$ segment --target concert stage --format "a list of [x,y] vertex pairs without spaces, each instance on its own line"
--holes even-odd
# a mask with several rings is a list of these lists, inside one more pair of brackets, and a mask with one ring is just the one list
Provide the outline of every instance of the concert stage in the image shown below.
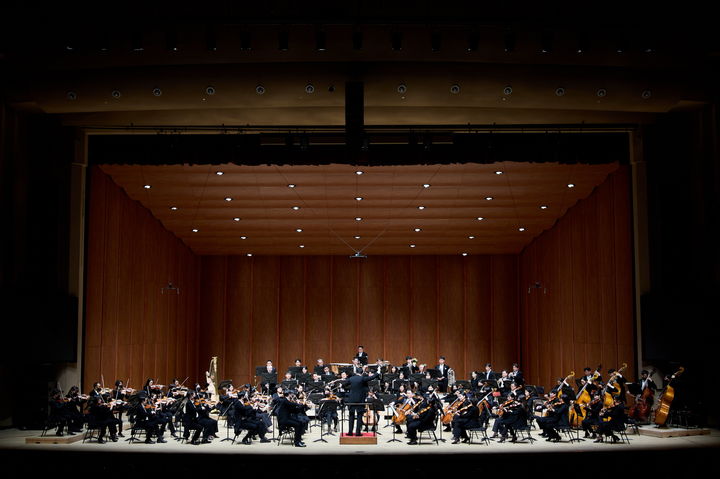
[[168,439],[166,444],[129,443],[122,437],[118,443],[75,442],[70,444],[25,444],[28,437],[39,436],[39,431],[4,430],[0,432],[0,457],[3,462],[50,472],[66,472],[68,467],[84,469],[87,463],[100,466],[103,472],[131,474],[154,468],[164,471],[167,467],[197,472],[218,467],[235,469],[240,466],[249,473],[262,472],[277,467],[294,472],[313,474],[319,466],[353,461],[351,467],[331,470],[330,476],[357,477],[367,471],[396,466],[411,473],[446,472],[455,470],[459,472],[482,471],[497,466],[498,474],[513,465],[521,468],[530,467],[540,474],[547,467],[580,467],[584,464],[608,464],[604,460],[619,461],[614,467],[628,462],[645,470],[676,468],[686,471],[706,465],[706,459],[720,451],[720,431],[714,429],[703,435],[663,438],[629,434],[629,444],[594,443],[590,440],[571,443],[565,439],[559,443],[547,443],[534,430],[531,435],[538,440],[531,443],[480,443],[451,445],[447,433],[442,436],[448,441],[437,444],[425,437],[420,445],[409,446],[401,435],[395,436],[402,442],[389,442],[393,437],[391,428],[382,428],[376,445],[340,445],[338,436],[323,436],[329,442],[313,442],[321,436],[316,428],[304,438],[307,448],[296,448],[289,444],[262,444],[255,442],[249,446],[228,441],[222,442],[224,430],[221,426],[221,437],[210,444],[192,445]]

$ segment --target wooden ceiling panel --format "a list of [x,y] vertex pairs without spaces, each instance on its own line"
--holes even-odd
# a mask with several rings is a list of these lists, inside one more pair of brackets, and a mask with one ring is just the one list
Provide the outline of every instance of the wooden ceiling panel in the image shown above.
[[463,164],[396,166],[358,166],[339,164],[317,166],[169,165],[165,166],[105,165],[100,167],[134,199],[140,201],[166,227],[198,254],[311,255],[349,255],[359,251],[365,254],[516,254],[534,238],[549,228],[577,201],[588,196],[617,167],[617,163],[601,165],[499,162],[492,164]]

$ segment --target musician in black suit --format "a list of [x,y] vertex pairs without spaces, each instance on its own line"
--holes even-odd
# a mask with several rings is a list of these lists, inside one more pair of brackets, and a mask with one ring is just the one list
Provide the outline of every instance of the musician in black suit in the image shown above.
[[238,436],[243,428],[247,431],[246,436],[242,439],[242,443],[247,445],[251,444],[251,440],[253,436],[260,436],[260,443],[267,443],[271,441],[265,437],[268,430],[267,426],[258,415],[258,411],[249,403],[238,402],[235,406],[234,411],[234,427],[235,435]]
[[359,359],[360,364],[364,366],[368,364],[368,356],[366,352],[364,351],[364,347],[360,344],[357,348],[357,354],[356,352],[355,358]]
[[569,416],[568,412],[569,408],[569,395],[563,394],[560,399],[555,401],[548,410],[548,416],[536,418],[536,422],[543,432],[541,435],[547,438],[546,441],[556,442],[560,442],[560,436],[556,428],[565,428],[569,427]]
[[[436,415],[436,402],[421,398],[415,408],[407,413],[407,436],[410,440],[407,445],[412,445],[417,444],[417,435],[418,431],[423,431],[431,428]],[[407,394],[412,397],[412,393],[410,392]]]
[[485,372],[484,372],[480,374],[480,378],[486,380],[496,380],[498,375],[492,370],[492,366],[491,363],[486,363],[485,366]]
[[446,359],[445,356],[440,356],[438,363],[435,367],[436,371],[437,369],[438,388],[440,392],[447,392],[448,378],[448,372],[450,368],[445,362]]
[[469,442],[469,438],[466,430],[480,427],[479,416],[479,410],[477,406],[464,395],[462,391],[457,391],[455,394],[457,403],[454,407],[455,413],[451,422],[452,434],[453,437],[452,444],[456,444],[460,442]]
[[[343,388],[349,388],[345,401],[350,404],[355,403],[364,403],[369,391],[368,382],[378,378],[380,376],[376,373],[368,376],[364,372],[360,375],[352,376],[342,381]],[[363,405],[352,405],[347,407],[349,408],[349,424],[348,435],[353,436],[353,425],[356,424],[355,431],[355,436],[361,436],[362,418],[365,408]]]
[[512,371],[508,375],[509,378],[513,380],[514,383],[518,386],[524,386],[524,377],[522,371],[521,371],[518,363],[512,363]]
[[305,430],[306,424],[297,419],[296,415],[305,411],[305,406],[299,403],[289,401],[286,396],[284,390],[279,389],[277,398],[274,401],[274,411],[278,419],[278,424],[280,428],[293,427],[294,431],[294,443],[295,447],[306,447],[305,443],[301,440]]
[[625,407],[620,398],[614,398],[612,407],[601,410],[599,415],[600,419],[597,428],[597,438],[594,442],[603,442],[603,435],[611,437],[613,443],[619,442],[619,438],[613,433],[624,430],[626,420]]
[[313,372],[321,377],[324,373],[325,369],[326,366],[323,359],[318,357],[316,366],[314,368]]
[[364,366],[360,363],[360,361],[358,357],[356,357],[352,359],[352,371],[353,375],[362,375]]

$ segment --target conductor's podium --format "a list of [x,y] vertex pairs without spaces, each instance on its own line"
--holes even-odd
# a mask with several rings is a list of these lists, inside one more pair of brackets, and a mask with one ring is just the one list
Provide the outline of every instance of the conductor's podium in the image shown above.
[[348,436],[347,433],[343,433],[339,439],[339,445],[377,445],[377,435],[373,433],[363,433],[362,436]]

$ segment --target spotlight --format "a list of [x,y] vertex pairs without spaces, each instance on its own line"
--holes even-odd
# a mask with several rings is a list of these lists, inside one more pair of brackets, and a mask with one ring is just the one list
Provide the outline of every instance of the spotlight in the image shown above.
[[438,32],[432,32],[431,35],[431,51],[436,52],[440,51],[441,45],[441,34]]
[[178,209],[179,208],[175,206],[172,206],[169,208],[173,211],[177,211]]
[[112,90],[111,95],[113,98],[118,99],[121,97],[121,92],[118,90]]
[[363,199],[363,197],[355,197],[355,200],[358,201],[362,201]]
[[255,89],[256,93],[260,95],[263,95],[265,92],[265,87],[262,85],[257,85]]
[[241,241],[242,240],[246,240],[247,238],[247,236],[240,236]]
[[292,206],[292,209],[296,211],[300,209],[300,207],[298,206]]
[[402,33],[396,31],[391,33],[391,44],[392,50],[397,51],[401,51],[402,49]]
[[194,229],[193,227],[192,232],[197,233],[199,230],[195,228]]
[[467,239],[475,239],[475,236],[471,235],[467,237],[469,238]]
[[467,51],[470,52],[477,51],[479,44],[479,34],[475,31],[473,31],[469,33],[467,41]]
[[501,171],[497,170],[499,171],[495,171],[495,174],[497,175],[501,175],[505,172]]
[[460,92],[460,86],[457,84],[453,84],[452,86],[451,84],[450,90],[451,94],[459,94]]
[[482,217],[477,217],[476,220],[478,221],[482,221],[486,218]]
[[216,175],[219,176],[221,176],[225,173],[222,171],[216,171]]
[[641,94],[642,99],[647,99],[651,98],[652,94],[651,90],[647,89],[645,90],[643,90]]
[[147,184],[145,186],[144,184],[144,189],[151,189],[151,185]]
[[302,248],[306,247],[302,244],[298,246],[300,247],[298,248]]
[[541,205],[540,208],[541,209],[543,210],[548,209],[548,206],[546,205]]
[[513,88],[510,86],[505,86],[503,90],[503,94],[507,96],[511,95],[513,91]]
[[426,184],[421,185],[425,188],[428,188],[432,185],[426,183]]
[[226,197],[223,199],[227,202],[233,201],[232,200],[232,198],[230,197]]
[[233,220],[237,222],[238,222],[242,219],[239,217],[234,217]]
[[363,46],[363,33],[359,31],[355,31],[352,35],[352,46],[354,50],[361,50]]
[[294,184],[288,184],[287,186],[290,188],[294,188],[297,186]]
[[307,84],[305,87],[305,91],[307,94],[311,94],[314,93],[315,89],[315,87],[311,84]]
[[557,87],[555,91],[556,96],[560,97],[565,95],[566,92],[564,88],[562,87]]
[[354,236],[354,239],[358,240],[362,237],[360,236],[356,236],[358,235]]
[[359,170],[355,172],[356,175],[360,175],[364,174],[364,172],[360,170]]
[[410,248],[414,248],[417,246],[414,244],[410,244],[409,246]]
[[278,33],[278,50],[283,51],[287,51],[289,48],[289,35],[287,31],[283,30],[279,32]]
[[525,231],[525,228],[524,227],[520,227],[519,229],[518,227],[518,231],[523,232]]
[[252,37],[249,31],[243,31],[241,32],[240,33],[240,49],[243,51],[248,51],[252,49]]
[[356,222],[357,221],[361,221],[362,219],[362,217],[355,217]]
[[414,232],[420,232],[423,230],[420,228],[414,228]]
[[299,233],[303,231],[303,229],[299,228],[297,228],[296,231],[297,232]]
[[403,83],[402,83],[397,86],[397,92],[401,94],[405,94],[407,90],[407,86]]
[[462,256],[466,256],[469,254],[467,252],[463,252],[462,255]]
[[205,90],[206,94],[211,96],[215,94],[216,92],[215,88],[212,86],[207,86]]
[[571,183],[567,184],[567,187],[570,188],[574,188],[575,186],[575,184]]
[[157,87],[152,90],[152,94],[157,97],[161,96],[162,94],[162,90],[159,88]]
[[423,210],[427,207],[420,205],[422,206],[418,206],[417,209],[422,210]]
[[486,199],[484,200],[490,201],[494,199],[493,197],[489,196],[488,196],[484,198]]
[[504,38],[504,50],[506,53],[510,53],[514,51],[516,46],[516,35],[512,32],[506,32]]
[[607,94],[607,90],[603,88],[601,88],[597,90],[596,95],[601,98],[606,96]]
[[73,101],[77,99],[77,93],[73,91],[68,91],[66,94],[66,98],[69,100]]
[[254,255],[251,253],[247,253],[246,255],[247,257],[251,257]]
[[323,30],[318,30],[316,33],[316,50],[319,51],[326,51],[326,34]]

